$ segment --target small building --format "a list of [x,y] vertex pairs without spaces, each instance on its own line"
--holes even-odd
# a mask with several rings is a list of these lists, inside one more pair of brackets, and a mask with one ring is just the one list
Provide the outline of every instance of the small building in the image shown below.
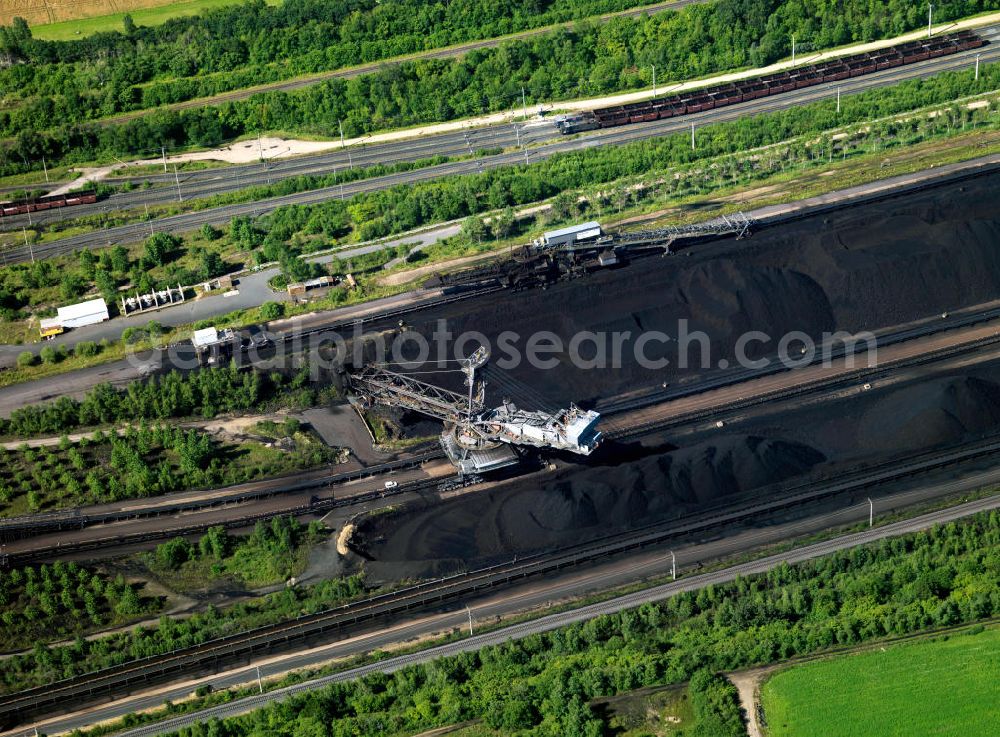
[[203,292],[209,292],[218,290],[227,291],[231,290],[233,287],[233,279],[231,275],[224,275],[214,279],[210,280],[202,284],[202,288]]
[[298,296],[303,296],[308,291],[313,289],[324,288],[332,286],[336,281],[330,276],[321,276],[316,278],[300,282],[289,283],[287,286],[288,294],[293,297]]
[[547,232],[534,242],[537,246],[550,248],[568,245],[584,240],[590,240],[600,237],[602,233],[601,225],[595,221],[591,221]]
[[40,337],[46,339],[53,337],[64,332],[64,329],[62,324],[58,317],[55,318],[41,319],[39,325]]
[[195,330],[192,336],[192,343],[201,363],[212,363],[231,354],[235,347],[237,340],[235,332],[231,329],[227,328],[220,331],[213,326]]
[[57,312],[59,324],[65,329],[81,327],[106,321],[110,318],[107,304],[102,297],[89,301],[58,308]]
[[196,349],[202,349],[230,341],[234,338],[235,334],[232,330],[227,328],[220,332],[214,326],[193,331],[192,343]]

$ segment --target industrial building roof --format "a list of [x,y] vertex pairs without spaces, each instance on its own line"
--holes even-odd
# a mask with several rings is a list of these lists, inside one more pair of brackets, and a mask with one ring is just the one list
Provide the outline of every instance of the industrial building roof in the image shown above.
[[109,314],[107,304],[103,298],[98,298],[89,301],[58,308],[57,312],[60,323],[65,327],[77,327],[104,321],[109,319]]
[[218,330],[214,327],[208,327],[199,330],[195,330],[192,337],[192,343],[196,348],[214,344],[219,342]]

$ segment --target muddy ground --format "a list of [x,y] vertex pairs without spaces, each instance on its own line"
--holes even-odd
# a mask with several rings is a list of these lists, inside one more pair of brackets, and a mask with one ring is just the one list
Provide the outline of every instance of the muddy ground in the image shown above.
[[[505,372],[510,381],[492,386],[495,393],[524,389],[522,399],[588,402],[662,383],[695,380],[717,370],[718,359],[733,360],[736,339],[744,330],[761,330],[775,337],[795,329],[816,337],[831,330],[877,330],[1000,298],[1000,173],[762,230],[743,243],[725,240],[699,246],[685,255],[647,259],[640,264],[539,290],[510,294],[410,317],[411,328],[429,335],[442,316],[453,333],[477,329],[493,342],[502,330],[554,332],[566,341],[578,330],[660,330],[675,336],[679,318],[711,336],[711,368],[646,370],[626,357],[620,367],[587,370],[571,366],[565,353],[554,370],[540,370],[523,363]],[[765,416],[701,436],[649,438],[627,446],[606,445],[595,457],[549,474],[423,509],[412,508],[371,520],[359,530],[374,575],[387,578],[446,571],[618,532],[686,513],[731,497],[766,497],[805,480],[832,477],[865,464],[982,436],[1000,430],[1000,361],[966,371],[927,378],[883,390],[878,389],[830,404]]]

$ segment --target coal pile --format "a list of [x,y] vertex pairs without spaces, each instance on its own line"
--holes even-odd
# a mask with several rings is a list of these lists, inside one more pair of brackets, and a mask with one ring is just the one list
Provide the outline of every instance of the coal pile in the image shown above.
[[960,442],[990,434],[1000,427],[1000,384],[973,376],[951,376],[904,388],[891,393],[866,412],[859,423],[860,441],[876,453],[897,453],[901,451],[935,447],[940,444]]
[[390,563],[390,568],[420,562],[408,570],[423,572],[451,570],[471,557],[482,560],[509,558],[514,553],[559,547],[661,521],[712,502],[801,475],[824,460],[822,453],[802,444],[753,436],[733,435],[683,448],[669,450],[653,449],[645,456],[623,466],[613,465],[613,448],[605,448],[605,457],[590,467],[569,469],[563,473],[457,499],[425,509],[404,508],[395,514],[371,517],[358,528],[357,541],[379,541],[365,545],[365,552],[378,562],[368,566]]
[[[630,331],[634,337],[645,331],[659,331],[676,339],[681,319],[687,321],[687,331],[704,331],[710,342],[708,365],[702,365],[700,343],[684,351],[689,367],[682,368],[676,342],[647,344],[646,355],[652,359],[666,357],[672,362],[664,369],[643,368],[635,358],[634,344],[626,344],[619,367],[589,368],[574,367],[568,350],[555,354],[556,368],[539,370],[522,360],[509,373],[562,405],[572,401],[586,403],[667,382],[684,382],[720,372],[720,361],[733,366],[737,339],[748,330],[762,331],[773,339],[767,344],[752,344],[751,358],[775,354],[780,336],[796,330],[818,339],[826,332],[883,329],[1000,298],[1000,209],[995,205],[1000,173],[763,229],[744,242],[727,238],[700,245],[674,256],[645,258],[627,266],[541,289],[503,293],[487,298],[429,310],[409,319],[411,328],[430,338],[441,318],[454,335],[478,330],[496,347],[497,338],[505,329],[517,332],[522,350],[528,335],[551,330],[567,347],[572,337],[582,331],[607,332]],[[580,352],[588,357],[593,351],[584,345]]]

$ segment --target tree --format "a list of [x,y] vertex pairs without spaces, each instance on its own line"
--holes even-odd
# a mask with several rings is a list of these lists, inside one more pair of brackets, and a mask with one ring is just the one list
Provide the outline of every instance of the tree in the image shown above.
[[577,199],[574,194],[567,192],[562,192],[552,201],[552,212],[555,218],[560,219],[566,219],[575,213],[577,205]]
[[215,526],[208,529],[205,534],[199,541],[199,549],[202,555],[206,557],[214,557],[220,559],[224,559],[227,555],[229,551],[231,541],[223,527],[219,526]]
[[92,250],[86,249],[79,252],[78,256],[80,268],[80,272],[83,278],[90,280],[94,279],[94,274],[97,263],[97,258]]
[[173,254],[182,241],[176,236],[162,232],[157,232],[152,235],[145,241],[144,248],[146,258],[160,266],[164,266],[171,258]]
[[101,269],[96,269],[94,275],[94,281],[103,298],[110,303],[114,303],[117,299],[118,292],[116,283],[113,277],[107,270]]
[[245,250],[249,250],[256,247],[260,242],[260,236],[255,229],[253,220],[248,217],[235,217],[230,224],[230,237],[233,242]]
[[63,300],[68,301],[76,299],[79,295],[83,293],[85,286],[83,279],[79,274],[71,272],[65,272],[60,281],[60,294]]
[[481,243],[483,237],[486,231],[486,227],[481,217],[475,216],[469,216],[463,221],[462,228],[462,234],[471,241]]
[[115,612],[121,617],[131,617],[139,614],[142,610],[141,601],[133,586],[126,583],[122,589],[119,599],[115,607]]
[[198,255],[200,263],[199,274],[201,279],[208,280],[226,273],[226,265],[219,253],[202,249]]
[[17,366],[23,368],[29,367],[34,365],[36,361],[36,357],[34,353],[26,350],[20,353],[17,358]]
[[513,228],[515,221],[515,213],[511,207],[507,207],[493,217],[491,221],[491,226],[494,236],[497,240],[507,237]]
[[128,272],[130,264],[128,250],[124,247],[119,245],[114,247],[111,251],[110,256],[110,262],[112,270],[116,273],[120,274],[124,274]]

